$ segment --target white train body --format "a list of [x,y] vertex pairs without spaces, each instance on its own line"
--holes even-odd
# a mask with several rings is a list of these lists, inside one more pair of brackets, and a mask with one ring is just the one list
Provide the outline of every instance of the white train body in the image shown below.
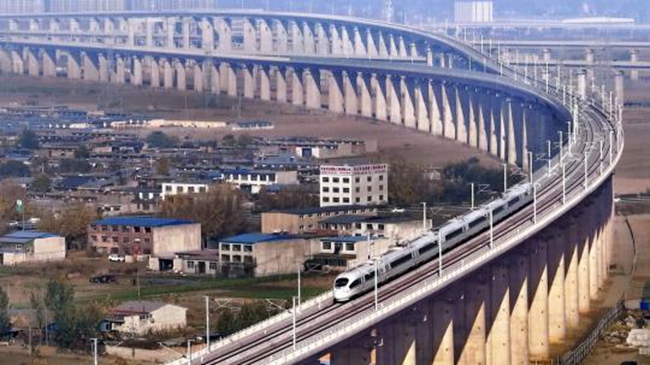
[[489,228],[491,219],[495,224],[516,212],[532,200],[532,189],[530,183],[523,183],[514,186],[503,194],[499,199],[493,200],[464,215],[454,218],[435,230],[429,231],[411,241],[403,247],[394,247],[373,261],[367,261],[354,268],[342,273],[335,278],[334,289],[334,301],[339,302],[345,302],[372,290],[375,284],[375,269],[377,273],[377,284],[380,285],[408,271],[412,268],[438,257],[439,251],[445,252],[454,248],[459,244]]

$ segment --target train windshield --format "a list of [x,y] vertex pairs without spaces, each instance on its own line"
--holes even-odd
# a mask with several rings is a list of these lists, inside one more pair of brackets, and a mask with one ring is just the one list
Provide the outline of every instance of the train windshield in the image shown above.
[[340,278],[335,281],[335,288],[340,288],[344,287],[348,284],[349,280],[350,279],[344,278]]

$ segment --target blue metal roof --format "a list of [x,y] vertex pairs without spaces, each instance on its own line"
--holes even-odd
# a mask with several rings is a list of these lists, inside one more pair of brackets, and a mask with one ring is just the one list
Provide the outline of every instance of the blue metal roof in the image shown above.
[[39,239],[47,238],[58,237],[57,235],[53,234],[35,231],[16,231],[0,237],[0,244],[23,244]]
[[34,231],[15,231],[4,236],[4,237],[13,238],[36,239],[41,238],[45,238],[58,237],[57,235],[44,232]]
[[261,242],[267,242],[271,241],[286,240],[292,237],[289,235],[269,234],[257,233],[247,233],[223,239],[219,243],[226,243],[253,244]]
[[148,216],[126,216],[122,217],[112,217],[100,220],[94,222],[94,224],[99,225],[131,226],[144,227],[157,227],[181,225],[194,223],[191,221],[182,219],[166,218],[160,218]]
[[[321,238],[321,241],[337,242],[348,243],[355,243],[368,240],[368,236],[337,236],[335,237],[329,237]],[[375,239],[371,239],[372,242]]]

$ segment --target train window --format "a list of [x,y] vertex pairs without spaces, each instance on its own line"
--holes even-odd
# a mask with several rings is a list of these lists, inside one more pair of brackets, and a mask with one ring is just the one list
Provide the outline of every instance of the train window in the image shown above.
[[445,240],[448,241],[456,237],[462,233],[462,228],[458,228],[458,229],[446,235]]
[[480,224],[481,224],[486,221],[487,217],[481,217],[477,219],[471,222],[470,221],[469,227],[471,228],[475,227]]
[[395,267],[403,264],[411,260],[411,256],[407,254],[391,262],[391,267]]
[[419,249],[419,254],[421,255],[426,252],[431,251],[433,248],[434,250],[435,244],[433,243],[431,243]]
[[371,272],[365,275],[365,281],[369,281],[374,279],[375,274],[374,271]]
[[514,204],[520,201],[520,197],[517,197],[513,198],[514,199],[508,201],[509,206],[510,204]]
[[338,288],[345,287],[349,281],[349,279],[345,278],[340,278],[335,281],[335,287]]
[[359,279],[356,280],[350,284],[350,287],[351,289],[356,287],[361,284],[361,280]]
[[503,208],[505,207],[501,206],[497,208],[492,211],[492,214],[495,215],[499,214],[500,213],[505,209]]

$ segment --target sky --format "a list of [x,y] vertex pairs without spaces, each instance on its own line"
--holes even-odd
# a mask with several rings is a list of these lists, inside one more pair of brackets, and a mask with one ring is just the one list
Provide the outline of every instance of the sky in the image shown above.
[[[526,0],[494,0],[495,18],[520,18],[524,17],[565,18],[587,16],[631,17],[639,21],[650,20],[650,0],[540,0],[536,1]],[[380,17],[386,0],[331,0],[327,1],[317,0],[243,0],[244,7],[264,9],[268,6],[271,10],[287,10],[290,5],[296,11],[343,14],[350,13],[350,15],[376,18]],[[405,17],[412,20],[421,20],[428,19],[438,21],[442,21],[453,18],[453,6],[454,0],[393,0],[395,11],[395,20],[399,21]],[[242,0],[219,0],[220,7],[241,7]]]

